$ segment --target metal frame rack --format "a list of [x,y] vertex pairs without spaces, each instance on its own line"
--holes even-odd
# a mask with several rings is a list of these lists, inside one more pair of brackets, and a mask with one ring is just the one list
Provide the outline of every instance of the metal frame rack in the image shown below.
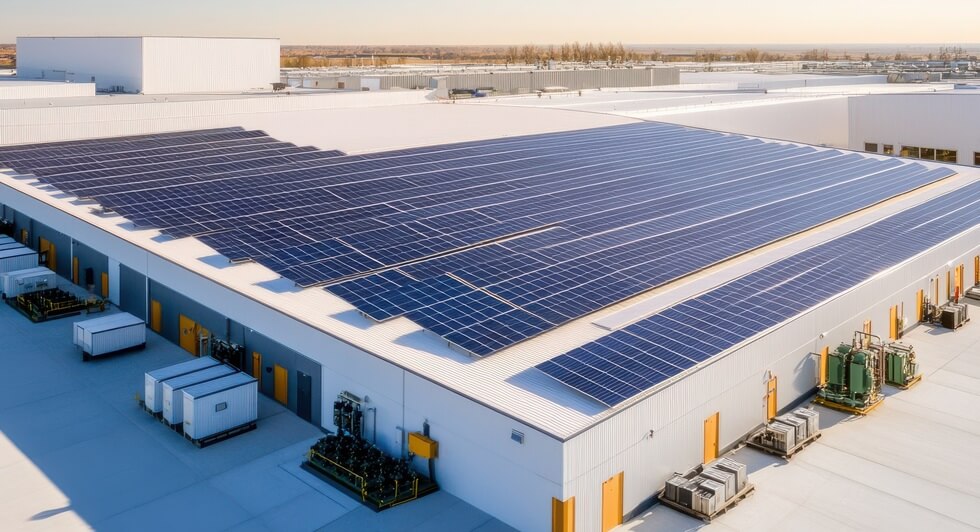
[[7,299],[8,303],[35,323],[53,319],[79,315],[84,312],[89,313],[105,311],[106,301],[93,296],[83,299],[63,290],[56,288],[52,288],[18,295],[16,298]]
[[[328,481],[336,483],[354,493],[362,502],[379,511],[414,500],[438,489],[433,477],[431,460],[435,458],[435,442],[415,434],[410,435],[409,452],[407,458],[397,459],[388,455],[362,437],[363,415],[361,398],[347,392],[341,392],[334,404],[333,420],[338,429],[338,434],[325,436],[308,450],[305,467]],[[429,459],[430,473],[428,477],[412,470],[412,460],[417,454]]]

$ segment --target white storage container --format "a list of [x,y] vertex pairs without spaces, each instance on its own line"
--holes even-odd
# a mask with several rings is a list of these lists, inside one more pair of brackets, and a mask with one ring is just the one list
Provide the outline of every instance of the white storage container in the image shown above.
[[219,361],[210,357],[203,357],[147,372],[144,381],[144,396],[145,406],[151,413],[158,413],[162,411],[162,381],[218,365]]
[[15,248],[0,250],[0,273],[33,268],[38,266],[38,254],[33,250],[24,246],[20,246]]
[[45,267],[35,267],[22,270],[12,271],[0,274],[0,292],[2,292],[4,298],[13,298],[20,294],[27,293],[50,288],[57,288],[57,282],[56,274],[52,271]]
[[227,431],[254,423],[257,419],[257,403],[258,397],[257,380],[244,373],[237,373],[226,377],[189,387],[184,389],[183,428],[185,436],[193,441],[198,441]]
[[14,249],[24,247],[22,244],[15,242],[11,240],[10,242],[0,241],[0,250]]
[[143,320],[128,313],[120,313],[74,323],[74,343],[82,349],[84,359],[100,356],[128,349],[145,347],[146,341],[146,328]]
[[163,381],[161,386],[163,403],[162,416],[172,426],[183,422],[183,389],[195,385],[230,375],[239,371],[233,367],[226,364],[223,364]]

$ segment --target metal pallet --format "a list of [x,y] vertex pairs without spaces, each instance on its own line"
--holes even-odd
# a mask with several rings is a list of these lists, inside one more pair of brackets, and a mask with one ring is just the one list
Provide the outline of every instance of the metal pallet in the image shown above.
[[[240,434],[248,432],[257,428],[257,422],[251,422],[203,438],[197,439],[193,439],[184,434],[185,439],[190,441],[199,448],[202,448],[225,440]],[[165,420],[163,424],[167,424]]]
[[866,415],[879,406],[885,401],[883,396],[877,401],[863,408],[858,408],[833,402],[818,396],[812,401],[828,408],[840,411],[857,415]]
[[892,387],[902,390],[906,390],[912,387],[921,381],[923,377],[922,372],[912,378],[909,382],[903,385],[895,384],[885,381],[885,384]]

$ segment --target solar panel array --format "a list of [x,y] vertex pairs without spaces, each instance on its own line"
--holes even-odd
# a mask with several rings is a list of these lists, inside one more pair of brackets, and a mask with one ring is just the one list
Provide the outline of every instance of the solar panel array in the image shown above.
[[233,261],[254,260],[302,286],[323,285],[378,321],[405,315],[471,353],[484,356],[596,310],[734,256],[945,177],[952,173],[894,159],[885,160],[655,123],[640,124],[351,156],[281,143],[261,132],[227,129],[0,149],[0,163],[75,195],[94,199],[140,226],[154,227],[174,237],[195,236]]
[[947,194],[846,235],[787,258],[663,311],[537,366],[548,375],[610,407],[637,395],[749,338],[849,289],[883,271],[980,223],[980,184],[973,184],[963,189]]

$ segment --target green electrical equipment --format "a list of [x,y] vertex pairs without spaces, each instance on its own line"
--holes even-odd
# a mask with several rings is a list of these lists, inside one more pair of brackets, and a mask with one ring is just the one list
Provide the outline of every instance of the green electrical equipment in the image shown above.
[[857,414],[865,414],[880,404],[884,397],[881,393],[883,362],[881,343],[874,344],[870,341],[873,336],[865,333],[857,332],[853,344],[842,344],[826,356],[826,383],[822,385],[818,391],[816,402],[825,406]]
[[918,372],[918,365],[913,347],[900,343],[896,342],[886,345],[884,349],[885,355],[885,380],[886,384],[902,389],[906,389],[917,383],[923,377]]

